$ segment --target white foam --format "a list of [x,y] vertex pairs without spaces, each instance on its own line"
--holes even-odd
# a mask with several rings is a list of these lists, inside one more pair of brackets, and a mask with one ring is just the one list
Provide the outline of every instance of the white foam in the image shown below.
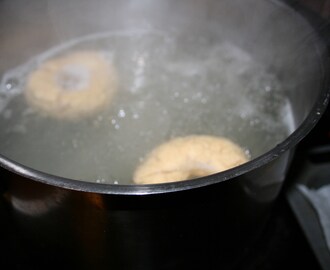
[[289,133],[293,133],[295,131],[296,127],[292,106],[288,99],[285,99],[285,101],[282,107],[282,111],[281,113],[283,122],[286,126],[289,132]]

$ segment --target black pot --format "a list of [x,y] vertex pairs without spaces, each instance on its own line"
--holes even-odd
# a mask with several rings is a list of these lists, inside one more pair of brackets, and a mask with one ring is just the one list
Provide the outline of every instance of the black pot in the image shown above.
[[[290,77],[297,82],[296,87],[287,91],[294,113],[296,129],[289,137],[266,153],[248,163],[222,173],[188,181],[154,185],[112,185],[96,184],[67,179],[37,171],[0,156],[2,197],[0,201],[1,225],[1,242],[7,244],[1,251],[4,265],[18,268],[25,267],[33,269],[56,268],[63,266],[80,269],[192,269],[232,269],[238,266],[260,234],[274,203],[280,192],[288,170],[295,146],[313,129],[326,107],[329,99],[329,76],[327,44],[321,36],[327,37],[326,26],[319,32],[296,11],[282,2],[272,1],[174,1],[168,0],[158,14],[149,14],[147,5],[132,20],[137,24],[142,17],[162,25],[175,24],[182,15],[193,14],[185,17],[195,31],[209,28],[208,22],[225,24],[230,30],[228,36],[264,62],[271,61],[280,68],[283,79]],[[0,1],[1,23],[6,25],[5,17],[25,18],[35,34],[40,30],[39,34],[30,39],[31,33],[21,33],[20,37],[8,35],[10,39],[18,38],[15,49],[7,48],[1,52],[1,72],[9,62],[15,64],[26,58],[23,46],[31,46],[36,52],[48,47],[54,40],[50,19],[56,19],[56,15],[62,14],[56,25],[64,33],[62,37],[68,38],[75,34],[84,34],[93,30],[101,31],[108,27],[100,22],[89,21],[89,17],[82,16],[91,9],[113,18],[112,28],[119,28],[126,24],[119,18],[123,15],[125,4],[118,1],[89,2],[85,1],[57,1],[54,15],[46,16],[47,6],[43,1]],[[71,14],[66,8],[66,4],[75,5],[80,12]],[[109,2],[111,9],[104,8]],[[164,11],[169,17],[160,15]],[[41,25],[41,19],[46,21]]]

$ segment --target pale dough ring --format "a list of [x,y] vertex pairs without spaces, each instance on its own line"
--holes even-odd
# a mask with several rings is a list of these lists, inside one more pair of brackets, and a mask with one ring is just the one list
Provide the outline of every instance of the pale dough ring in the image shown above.
[[115,70],[102,54],[94,51],[81,51],[75,52],[49,60],[43,63],[38,69],[31,73],[27,80],[25,95],[29,104],[41,112],[56,118],[63,119],[75,119],[94,114],[103,108],[110,102],[117,87],[117,76]]
[[242,164],[249,160],[243,149],[228,139],[224,138],[204,135],[192,135],[190,136],[176,138],[158,146],[150,153],[142,164],[135,171],[133,179],[136,184],[151,184],[172,182],[191,179],[205,176],[227,170]]

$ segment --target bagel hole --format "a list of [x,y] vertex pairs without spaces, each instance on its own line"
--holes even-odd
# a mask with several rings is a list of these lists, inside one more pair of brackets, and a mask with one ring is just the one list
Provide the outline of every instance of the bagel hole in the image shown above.
[[90,72],[87,67],[86,67],[79,65],[68,65],[63,67],[59,73],[57,74],[56,81],[60,88],[66,91],[72,92],[76,91],[80,91],[84,89],[88,86],[90,79]]

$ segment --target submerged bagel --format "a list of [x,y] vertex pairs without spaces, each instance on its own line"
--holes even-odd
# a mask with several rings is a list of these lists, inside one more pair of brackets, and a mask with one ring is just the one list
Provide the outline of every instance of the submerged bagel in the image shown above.
[[93,114],[106,106],[111,99],[117,88],[117,77],[114,69],[99,52],[91,51],[79,51],[52,59],[43,63],[38,69],[31,73],[27,80],[25,95],[29,104],[38,110],[53,117],[63,119],[74,119]]
[[136,184],[151,184],[172,182],[191,179],[205,176],[226,170],[242,164],[248,161],[248,157],[240,147],[231,141],[225,138],[202,135],[193,135],[189,136],[176,138],[157,147],[149,154],[144,162],[135,171],[133,179]]

